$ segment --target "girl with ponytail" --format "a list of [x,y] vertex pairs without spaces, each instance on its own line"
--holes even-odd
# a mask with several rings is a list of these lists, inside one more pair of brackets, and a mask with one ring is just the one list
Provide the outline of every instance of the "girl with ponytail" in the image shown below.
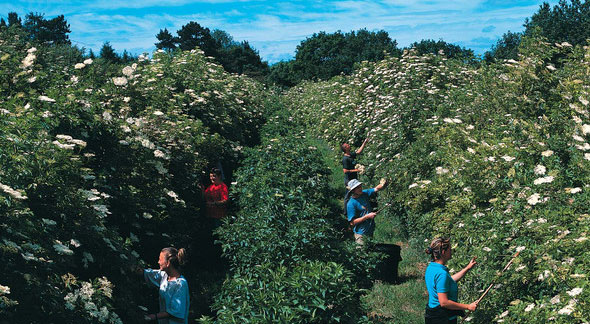
[[477,308],[477,303],[466,304],[458,303],[458,291],[457,282],[472,268],[477,264],[474,257],[464,269],[451,276],[445,264],[452,258],[452,250],[449,238],[435,238],[425,252],[431,256],[431,261],[428,266],[425,273],[425,281],[429,296],[428,302],[425,313],[425,324],[457,324],[457,315],[464,315],[465,310],[473,311]]
[[189,300],[189,293],[187,280],[182,276],[180,271],[181,267],[186,261],[186,252],[184,248],[177,249],[173,247],[168,247],[161,250],[158,261],[159,269],[144,269],[143,272],[146,282],[151,285],[159,288],[159,312],[154,314],[147,315],[145,319],[149,321],[153,321],[157,320],[159,324],[188,324]]

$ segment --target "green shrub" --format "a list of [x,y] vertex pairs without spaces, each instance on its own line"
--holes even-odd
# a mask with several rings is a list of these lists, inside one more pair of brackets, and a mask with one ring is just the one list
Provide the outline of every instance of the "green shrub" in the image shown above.
[[[478,256],[482,265],[461,283],[461,300],[473,302],[519,247],[525,249],[511,270],[498,281],[497,289],[484,300],[473,317],[474,321],[484,323],[502,319],[507,322],[585,322],[589,315],[583,295],[587,293],[587,271],[583,270],[590,259],[587,236],[588,231],[587,184],[590,157],[588,139],[590,132],[588,78],[589,46],[573,48],[566,43],[551,45],[537,36],[523,39],[519,59],[480,67],[466,66],[459,62],[429,55],[420,57],[408,51],[399,59],[389,58],[381,62],[364,64],[351,77],[338,77],[325,82],[303,84],[290,90],[286,95],[299,123],[306,124],[315,135],[328,141],[336,148],[342,140],[357,144],[369,133],[370,142],[359,162],[367,166],[364,178],[370,182],[384,176],[392,181],[388,190],[380,195],[379,203],[391,203],[379,217],[399,218],[411,239],[428,238],[438,235],[451,235],[457,251],[448,266],[456,270],[465,265],[473,254]],[[555,58],[562,59],[559,66],[553,66]]]

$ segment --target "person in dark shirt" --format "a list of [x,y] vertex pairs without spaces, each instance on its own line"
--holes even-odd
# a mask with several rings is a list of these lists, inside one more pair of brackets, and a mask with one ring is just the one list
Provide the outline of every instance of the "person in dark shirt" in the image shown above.
[[368,141],[368,138],[363,141],[361,146],[354,152],[351,152],[351,146],[347,143],[342,143],[340,147],[344,154],[342,160],[344,176],[345,187],[351,179],[358,179],[358,175],[359,171],[356,167],[356,162],[355,160],[358,154],[361,154],[365,147]]

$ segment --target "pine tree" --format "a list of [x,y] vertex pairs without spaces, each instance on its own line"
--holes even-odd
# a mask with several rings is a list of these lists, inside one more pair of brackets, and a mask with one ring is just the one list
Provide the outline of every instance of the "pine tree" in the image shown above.
[[160,31],[156,36],[156,38],[160,41],[156,43],[155,42],[155,46],[159,49],[162,49],[168,51],[173,51],[178,46],[176,45],[178,42],[178,38],[174,37],[166,28],[164,30],[160,29]]

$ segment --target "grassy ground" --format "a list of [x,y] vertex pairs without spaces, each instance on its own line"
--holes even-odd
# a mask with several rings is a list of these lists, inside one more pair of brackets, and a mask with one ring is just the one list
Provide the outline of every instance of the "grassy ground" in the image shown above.
[[409,247],[407,243],[399,242],[394,242],[402,247],[402,260],[399,265],[399,271],[400,283],[396,284],[391,284],[379,282],[375,283],[372,289],[362,300],[369,312],[368,315],[378,323],[424,323],[424,309],[427,299],[427,295],[423,277],[426,264],[422,253]]
[[[363,296],[362,301],[367,309],[367,315],[376,323],[424,323],[424,308],[427,301],[427,294],[423,278],[427,259],[423,251],[409,245],[399,229],[399,224],[397,220],[376,217],[376,224],[375,241],[385,243],[393,243],[401,246],[402,260],[399,264],[399,273],[400,283],[392,284],[377,281],[367,295]],[[332,149],[323,142],[318,141],[317,145],[328,165],[330,165],[333,173],[332,186],[336,195],[333,203],[343,206],[344,189],[342,168],[337,148]],[[377,184],[368,183],[367,189]]]

